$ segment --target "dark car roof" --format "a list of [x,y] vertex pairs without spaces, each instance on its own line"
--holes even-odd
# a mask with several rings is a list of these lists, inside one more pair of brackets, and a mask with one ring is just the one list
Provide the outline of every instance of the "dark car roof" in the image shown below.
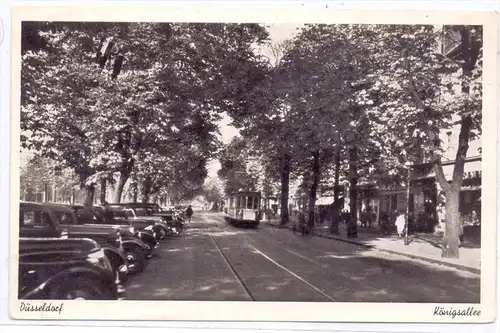
[[118,205],[110,204],[109,207],[110,208],[114,210],[122,210],[131,209],[131,207],[129,207]]
[[237,192],[234,192],[230,194],[230,196],[243,195],[249,195],[260,196],[261,194],[261,192],[257,191],[241,191]]
[[56,209],[66,210],[69,212],[73,212],[70,205],[58,203],[54,203],[44,202],[43,203],[37,202],[26,202],[22,201],[21,200],[20,205],[35,207],[44,207]]
[[130,202],[128,203],[114,203],[109,205],[112,206],[120,206],[137,207],[156,207],[160,206],[158,204],[150,203],[136,203]]
[[91,239],[85,238],[71,238],[67,239],[57,238],[22,238],[22,236],[19,240],[19,250],[21,254],[27,253],[35,251],[51,252],[56,251],[66,250],[70,249],[82,251],[93,251],[101,248],[100,247],[97,242]]

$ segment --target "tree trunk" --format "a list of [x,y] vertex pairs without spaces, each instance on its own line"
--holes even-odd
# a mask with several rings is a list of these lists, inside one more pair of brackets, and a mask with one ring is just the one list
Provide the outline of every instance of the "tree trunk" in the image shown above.
[[288,223],[289,221],[288,203],[289,189],[290,165],[290,156],[286,153],[283,159],[283,163],[281,173],[281,224],[283,225]]
[[310,226],[314,226],[315,222],[315,205],[316,201],[317,193],[320,177],[320,152],[316,150],[313,154],[313,161],[312,165],[313,179],[309,193],[309,210],[308,215],[309,213],[308,221]]
[[340,172],[341,160],[340,162],[341,154],[341,149],[340,142],[338,142],[335,152],[335,170],[334,181],[334,201],[331,213],[331,227],[330,232],[333,234],[338,235],[339,233],[340,207],[340,202],[339,198],[340,192]]
[[[472,119],[470,115],[462,117],[457,153],[454,166],[452,182],[449,185],[442,172],[442,167],[440,163],[434,169],[441,169],[440,175],[436,172],[438,180],[445,191],[446,199],[446,221],[442,256],[449,258],[459,258],[460,237],[462,229],[459,211],[459,205],[460,191],[462,184],[465,161],[468,149],[469,138],[472,125]],[[460,29],[461,37],[461,51],[465,60],[462,66],[464,76],[471,77],[471,71],[475,68],[480,50],[479,43],[472,41],[468,27],[463,27]],[[470,93],[470,87],[466,79],[462,83],[462,92],[466,94]]]
[[120,174],[116,187],[115,191],[114,202],[116,203],[120,203],[121,201],[122,196],[124,188],[125,185],[129,177],[129,173],[127,172],[123,172],[123,170]]
[[44,200],[42,201],[47,202],[49,201],[48,197],[49,198],[48,192],[49,194],[48,188],[48,184],[46,183],[44,183]]
[[95,185],[93,184],[89,185],[86,185],[85,188],[85,195],[84,206],[88,206],[89,207],[93,206],[94,197],[95,191]]
[[151,203],[158,203],[158,195],[159,194],[155,193],[151,196]]
[[102,179],[101,181],[100,188],[100,203],[102,204],[106,201],[106,197],[107,183],[106,179]]
[[460,188],[454,188],[453,186],[446,192],[446,221],[444,238],[444,242],[442,252],[442,257],[451,258],[459,258],[459,252],[460,240],[459,241],[460,232],[459,200]]
[[138,188],[137,184],[138,185],[136,180],[135,180],[132,185],[133,186],[132,189],[133,198],[132,199],[134,203],[137,203],[138,199]]
[[357,238],[357,181],[358,177],[357,170],[357,147],[350,147],[349,150],[349,170],[350,192],[350,215],[348,223],[347,238]]
[[81,169],[74,171],[78,174],[80,183],[80,189],[84,191],[84,205],[87,206],[92,206],[93,204],[94,197],[95,191],[95,184],[86,185],[86,181],[87,179],[92,173],[90,169],[81,168]]
[[143,203],[147,203],[149,200],[151,192],[151,186],[150,181],[151,180],[147,179],[143,182],[142,187],[142,201]]

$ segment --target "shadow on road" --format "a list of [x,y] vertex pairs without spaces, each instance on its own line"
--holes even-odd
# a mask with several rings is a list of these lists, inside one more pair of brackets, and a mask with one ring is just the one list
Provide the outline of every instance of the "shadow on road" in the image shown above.
[[320,302],[327,301],[348,302],[455,303],[480,303],[480,278],[474,274],[384,253],[351,244],[318,237],[305,237],[286,230],[273,228],[262,224],[256,229],[240,229],[224,223],[219,215],[204,213],[204,221],[193,221],[181,237],[171,238],[161,244],[157,252],[157,257],[153,258],[144,273],[131,279],[127,287],[127,299],[146,300],[248,301],[253,298],[257,301],[277,301]]

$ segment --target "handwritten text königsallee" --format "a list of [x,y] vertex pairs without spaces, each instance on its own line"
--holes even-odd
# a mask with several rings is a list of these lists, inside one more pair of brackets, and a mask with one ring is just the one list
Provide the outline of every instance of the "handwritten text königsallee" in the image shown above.
[[447,308],[439,306],[436,306],[433,315],[436,316],[451,316],[453,320],[456,317],[464,317],[481,316],[481,310],[477,310],[473,307],[469,307],[466,309]]

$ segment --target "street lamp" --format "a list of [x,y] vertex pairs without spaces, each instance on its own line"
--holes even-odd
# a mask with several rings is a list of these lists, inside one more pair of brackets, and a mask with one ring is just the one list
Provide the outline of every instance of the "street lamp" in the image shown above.
[[405,228],[404,237],[404,243],[405,245],[409,245],[408,238],[409,218],[410,212],[410,196],[411,178],[411,174],[412,166],[411,162],[407,161],[409,162],[404,163],[408,170],[407,171],[407,180],[406,203],[407,201],[406,210]]

